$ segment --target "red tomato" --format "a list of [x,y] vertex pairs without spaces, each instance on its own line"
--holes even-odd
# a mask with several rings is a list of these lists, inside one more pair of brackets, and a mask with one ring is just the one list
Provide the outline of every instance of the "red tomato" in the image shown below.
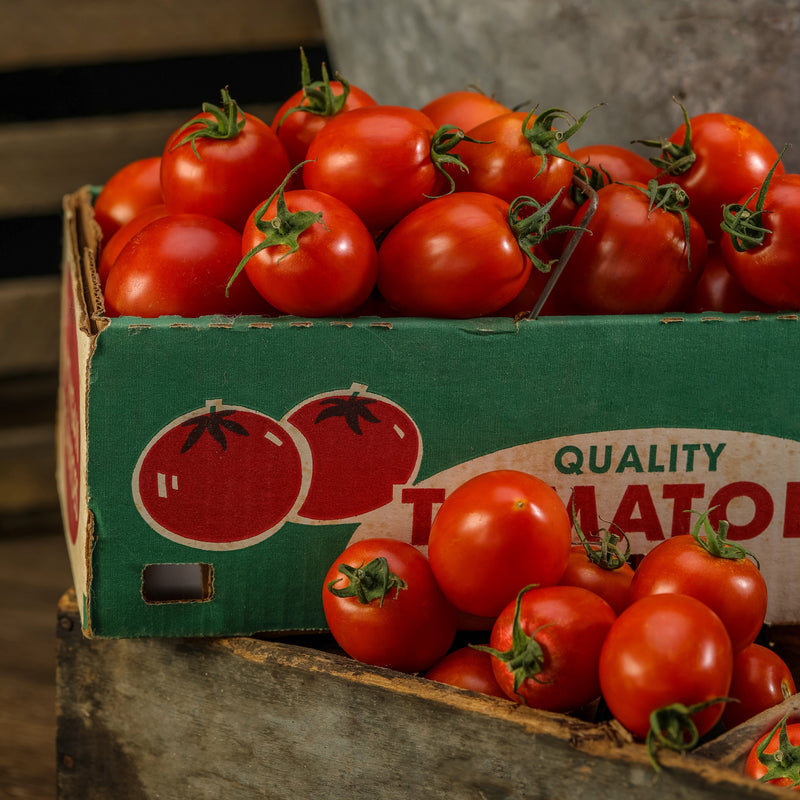
[[305,160],[308,147],[312,139],[334,117],[341,113],[360,107],[376,105],[376,101],[366,92],[351,84],[339,76],[340,80],[330,81],[326,67],[322,65],[322,80],[312,82],[308,62],[301,48],[301,74],[302,88],[293,94],[280,106],[273,119],[271,125],[285,148],[292,167]]
[[476,90],[465,89],[448,92],[436,97],[423,106],[420,110],[430,118],[437,127],[448,125],[454,126],[468,132],[478,125],[500,115],[510,113],[511,109],[491,97]]
[[572,156],[583,164],[595,167],[607,176],[611,182],[636,182],[645,184],[658,176],[658,170],[647,158],[626,147],[616,145],[596,143],[573,149]]
[[565,570],[571,545],[570,522],[565,506],[553,489],[537,477],[518,470],[496,470],[477,475],[462,484],[446,497],[435,517],[430,530],[428,556],[436,578],[445,593],[459,610],[480,617],[497,616],[525,586],[532,584],[543,586],[557,584]]
[[165,315],[192,317],[215,314],[229,315],[270,313],[271,309],[246,278],[237,280],[226,297],[226,286],[241,257],[241,236],[232,228],[215,218],[193,214],[167,215],[151,222],[131,238],[121,251],[108,278],[105,290],[105,311],[110,316],[155,317]]
[[[727,522],[722,522],[717,533],[706,515],[702,515],[690,535],[679,535],[662,541],[645,555],[635,572],[631,585],[631,603],[651,594],[676,593],[690,595],[706,604],[719,616],[729,633],[735,654],[754,642],[764,621],[767,607],[767,586],[758,566],[748,558],[749,553],[742,546],[726,540]],[[701,536],[701,526],[706,532]]]
[[241,250],[244,268],[252,284],[271,306],[286,314],[315,317],[336,316],[351,313],[367,300],[375,286],[378,258],[374,240],[360,218],[341,201],[328,194],[307,190],[285,191],[281,189],[251,214],[243,230]]
[[177,418],[156,434],[140,455],[134,472],[133,491],[137,508],[150,526],[175,542],[212,549],[225,549],[233,543],[248,542],[272,532],[290,512],[299,498],[303,484],[303,469],[299,452],[289,432],[266,415],[246,408],[224,405],[219,400],[208,402],[205,407]]
[[747,292],[774,308],[800,310],[800,278],[797,267],[797,254],[800,247],[800,174],[781,174],[777,172],[768,176],[760,190],[740,199],[738,203],[726,208],[725,235],[721,241],[722,256],[728,268]]
[[422,451],[420,433],[411,417],[399,406],[387,398],[368,391],[365,385],[354,384],[348,389],[335,391],[315,396],[303,401],[286,415],[284,422],[300,432],[308,444],[311,455],[312,471],[310,487],[299,513],[303,518],[330,521],[351,519],[389,503],[393,499],[395,486],[408,484],[416,475]]
[[377,105],[359,108],[334,117],[315,137],[307,150],[307,162],[303,169],[303,181],[306,188],[331,194],[352,208],[374,234],[381,232],[433,197],[447,192],[447,182],[441,167],[442,159],[453,159],[447,153],[455,143],[460,132],[438,132],[434,123],[420,111],[402,106]]
[[[651,713],[679,703],[691,710],[700,705],[683,723],[690,722],[699,737],[708,732],[720,718],[725,703],[714,700],[726,697],[731,681],[733,656],[729,637],[723,624],[710,608],[693,597],[676,594],[659,594],[645,597],[631,604],[614,622],[604,642],[599,661],[599,675],[603,696],[612,715],[637,738],[646,739],[651,729]],[[688,743],[679,738],[673,749],[681,749]],[[689,745],[695,737],[689,736]]]
[[150,206],[119,228],[101,248],[98,264],[98,276],[101,282],[101,286],[105,286],[110,271],[119,254],[130,239],[144,227],[151,222],[167,215],[166,206],[162,203],[157,205]]
[[161,184],[165,203],[170,213],[193,213],[216,217],[240,232],[252,210],[279,186],[290,170],[289,158],[275,131],[259,118],[240,110],[237,104],[224,89],[222,108],[207,104],[203,104],[203,111],[169,136],[162,155]]
[[325,616],[334,639],[347,654],[361,662],[406,672],[419,672],[429,669],[448,652],[456,634],[456,612],[437,586],[426,557],[412,545],[398,540],[376,538],[363,540],[350,545],[331,566],[325,578],[322,595]]
[[[597,314],[630,314],[659,313],[680,309],[703,271],[707,253],[707,242],[702,229],[681,203],[682,193],[678,190],[670,195],[667,206],[659,205],[663,194],[671,190],[652,181],[649,188],[638,184],[611,184],[597,191],[598,206],[587,226],[589,233],[581,236],[559,282],[559,295],[576,313]],[[579,224],[585,209],[581,208],[576,215],[575,224]]]
[[[704,229],[709,240],[716,241],[721,238],[722,207],[750,194],[762,183],[778,156],[777,150],[762,132],[747,121],[726,113],[703,113],[690,118],[685,108],[681,107],[685,122],[677,128],[666,142],[652,140],[641,143],[662,148],[660,157],[651,160],[661,173],[659,181],[679,184],[689,196],[691,213]],[[785,172],[782,164],[777,172]]]
[[[633,575],[633,569],[627,562],[615,568],[604,567],[587,554],[584,545],[573,545],[564,574],[559,582],[561,584],[581,587],[600,595],[618,615],[629,605],[630,585]],[[600,554],[600,546],[591,544],[590,549],[595,553]]]
[[154,156],[136,160],[127,164],[110,177],[101,189],[94,203],[94,216],[101,229],[104,242],[108,240],[119,228],[150,206],[163,203],[160,179],[161,156]]
[[734,658],[732,683],[728,695],[738,701],[727,703],[721,719],[727,728],[731,728],[782,702],[790,696],[796,693],[796,686],[789,666],[776,652],[767,647],[757,643],[753,643],[739,652]]
[[466,645],[449,653],[426,672],[424,677],[438,682],[508,700],[506,694],[497,682],[492,665],[492,658],[490,654]]
[[772,785],[800,791],[800,722],[789,723],[786,716],[770,731],[762,736],[753,746],[747,756],[744,768],[745,774],[758,780]]
[[487,194],[472,192],[457,192],[434,200],[412,212],[394,226],[381,243],[378,253],[378,289],[389,304],[404,315],[455,318],[475,317],[494,313],[509,303],[521,292],[531,273],[532,263],[520,245],[519,238],[522,234],[510,218],[510,207],[504,200]]
[[602,645],[617,615],[600,596],[581,588],[570,586],[552,586],[543,588],[527,587],[498,616],[490,637],[490,649],[495,677],[509,698],[535,708],[566,713],[588,705],[600,696],[598,666]]

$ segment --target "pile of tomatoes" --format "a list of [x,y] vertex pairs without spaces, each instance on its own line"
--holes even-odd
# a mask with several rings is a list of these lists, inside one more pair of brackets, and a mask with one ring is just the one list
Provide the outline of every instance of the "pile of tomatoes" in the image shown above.
[[[731,728],[796,693],[789,666],[773,650],[757,642],[767,609],[767,587],[753,556],[726,536],[728,525],[711,511],[699,515],[691,534],[664,540],[644,556],[634,571],[623,532],[601,531],[587,537],[553,489],[530,473],[509,469],[476,474],[447,496],[433,520],[427,554],[405,542],[380,537],[353,542],[330,567],[322,587],[323,605],[332,636],[348,655],[363,662],[407,672],[540,709],[571,714],[597,714],[600,707],[651,748],[689,749],[720,723]],[[579,541],[572,543],[573,524]]]
[[454,318],[525,315],[535,307],[545,314],[661,313],[667,311],[731,311],[800,308],[800,279],[794,261],[799,236],[800,176],[786,174],[779,153],[763,134],[746,121],[719,112],[688,116],[668,139],[639,141],[655,154],[649,159],[630,148],[597,144],[572,149],[571,137],[602,110],[592,109],[577,117],[560,108],[517,110],[473,90],[448,92],[419,108],[383,104],[341,77],[312,80],[307,62],[302,58],[302,86],[268,122],[241,109],[226,88],[219,106],[209,103],[166,138],[162,154],[129,163],[107,181],[96,200],[95,215],[103,234],[98,269],[108,315],[136,316],[234,314],[324,316],[371,315]]

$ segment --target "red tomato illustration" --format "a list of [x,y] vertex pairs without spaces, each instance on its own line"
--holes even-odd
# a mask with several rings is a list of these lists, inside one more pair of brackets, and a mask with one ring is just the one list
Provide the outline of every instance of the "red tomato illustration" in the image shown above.
[[422,451],[420,434],[413,420],[401,407],[384,397],[368,392],[366,386],[354,383],[349,390],[341,390],[315,396],[298,405],[287,414],[284,421],[298,430],[307,441],[311,456],[311,478],[308,493],[298,513],[301,518],[320,521],[341,521],[353,518],[383,506],[392,500],[395,485],[406,485],[416,476]]
[[171,540],[205,549],[232,549],[252,544],[274,532],[297,504],[303,489],[303,472],[300,452],[290,432],[273,419],[259,412],[213,400],[201,408],[174,420],[153,438],[140,456],[133,474],[133,494],[137,508],[151,527]]

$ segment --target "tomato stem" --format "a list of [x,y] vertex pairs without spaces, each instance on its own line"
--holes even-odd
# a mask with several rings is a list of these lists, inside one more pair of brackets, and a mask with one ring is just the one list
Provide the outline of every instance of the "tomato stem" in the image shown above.
[[395,591],[395,598],[400,591],[408,588],[407,582],[391,571],[386,557],[377,557],[371,561],[356,567],[343,563],[338,566],[338,571],[348,579],[348,585],[338,589],[335,585],[343,579],[337,578],[330,581],[327,586],[328,591],[340,598],[355,597],[360,603],[365,604],[378,600],[381,607],[389,591]]
[[[699,514],[699,518],[691,533],[696,542],[711,555],[715,557],[733,560],[740,560],[750,556],[760,570],[760,564],[757,557],[751,552],[738,543],[731,542],[726,538],[730,523],[726,520],[719,520],[717,531],[715,530],[709,518],[709,514],[713,511],[715,507],[703,513]],[[705,532],[705,536],[700,535],[701,527]]]
[[463,172],[469,172],[468,167],[463,161],[460,155],[450,152],[463,141],[479,144],[489,144],[490,142],[475,139],[466,135],[463,130],[453,125],[445,124],[440,127],[432,137],[429,152],[430,158],[436,169],[448,181],[448,190],[439,195],[424,195],[429,199],[433,199],[450,194],[455,190],[455,178],[446,170],[446,165],[453,165]]
[[690,118],[686,109],[677,99],[673,97],[674,102],[678,104],[683,114],[685,129],[683,142],[679,144],[671,141],[662,139],[656,140],[633,140],[636,143],[651,147],[659,147],[662,155],[648,159],[652,164],[662,171],[662,175],[674,176],[683,174],[689,170],[696,160],[696,155],[692,148],[692,134]]
[[[767,782],[778,779],[789,779],[792,786],[800,786],[800,747],[792,744],[789,738],[787,727],[789,715],[787,714],[781,719],[758,747],[756,751],[757,758],[767,769],[766,773],[758,779],[762,782]],[[774,737],[778,733],[778,747],[774,752],[766,754],[765,750]]]
[[[603,569],[611,571],[621,568],[628,562],[631,550],[631,544],[626,535],[620,530],[620,535],[612,533],[606,529],[601,529],[596,533],[603,534],[596,542],[589,542],[581,529],[573,502],[571,509],[573,525],[589,560]],[[622,554],[617,545],[624,540],[626,544],[626,550]]]
[[221,107],[208,103],[202,104],[202,112],[208,113],[212,115],[211,119],[199,115],[192,118],[178,129],[178,134],[196,125],[202,126],[189,133],[173,145],[171,149],[175,149],[190,142],[193,151],[198,160],[202,160],[196,145],[197,140],[203,138],[222,140],[228,140],[236,138],[245,126],[246,119],[235,100],[230,97],[227,87],[221,89],[222,103]]

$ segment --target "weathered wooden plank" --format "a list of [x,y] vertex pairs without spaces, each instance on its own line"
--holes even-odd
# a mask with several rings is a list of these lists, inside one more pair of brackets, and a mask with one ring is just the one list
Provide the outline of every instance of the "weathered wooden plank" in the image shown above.
[[656,794],[676,800],[779,797],[783,794],[706,760],[664,753],[660,773],[653,770],[643,747],[626,740],[612,724],[598,726],[392,672],[360,665],[342,656],[292,644],[245,638],[209,640],[87,640],[82,638],[73,596],[64,596],[59,610],[58,679],[58,783],[60,800],[148,799],[159,797],[200,800],[300,797],[309,800],[344,796],[352,800],[405,800],[411,797],[483,800],[553,798],[627,800]]
[[0,69],[9,70],[53,64],[86,63],[176,55],[291,46],[299,42],[311,45],[322,41],[322,30],[315,0],[295,0],[290,4],[277,0],[227,0],[223,4],[212,0],[140,0],[135,3],[107,2],[103,0],[73,0],[55,5],[49,0],[13,0],[3,4],[3,24],[0,30]]

